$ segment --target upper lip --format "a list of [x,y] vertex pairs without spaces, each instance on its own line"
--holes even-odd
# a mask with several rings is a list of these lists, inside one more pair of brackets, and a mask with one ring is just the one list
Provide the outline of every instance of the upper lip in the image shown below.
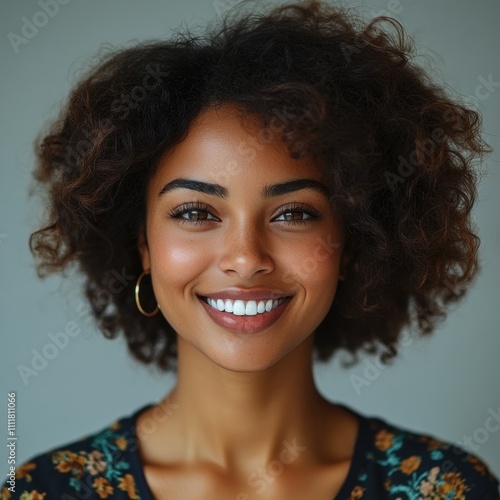
[[288,297],[291,295],[281,291],[262,288],[252,288],[248,289],[238,288],[229,288],[217,292],[198,294],[199,296],[214,299],[247,300],[253,300],[278,299],[284,297]]

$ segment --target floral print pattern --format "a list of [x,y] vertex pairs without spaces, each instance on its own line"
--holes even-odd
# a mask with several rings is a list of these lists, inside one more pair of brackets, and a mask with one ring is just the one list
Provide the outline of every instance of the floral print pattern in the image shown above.
[[[497,480],[489,471],[486,465],[478,458],[467,453],[463,450],[429,436],[421,435],[396,428],[379,419],[369,418],[371,433],[374,437],[374,448],[366,454],[367,461],[358,475],[356,486],[352,489],[349,500],[383,498],[398,500],[466,500],[470,498],[494,500],[500,499]],[[377,476],[383,480],[383,494],[373,495],[374,488],[368,488],[368,484],[373,484],[373,479]]]
[[[497,480],[479,458],[449,444],[428,436],[403,430],[376,418],[367,418],[355,413],[360,420],[359,434],[349,474],[335,500],[473,500],[500,500]],[[152,405],[147,405],[130,416],[117,421],[102,431],[62,447],[37,456],[20,466],[16,472],[16,485],[15,492],[10,491],[6,482],[0,489],[0,500],[49,500],[53,498],[64,498],[153,500],[146,482],[136,446],[135,422],[138,415]]]
[[79,493],[82,488],[81,478],[86,474],[93,478],[91,484],[100,499],[105,499],[113,495],[115,487],[127,493],[127,498],[137,500],[141,499],[136,490],[134,478],[130,473],[126,473],[130,468],[129,463],[121,459],[127,448],[127,441],[119,432],[121,424],[114,423],[111,428],[100,433],[91,441],[92,451],[81,451],[77,454],[64,451],[53,452],[52,459],[56,469],[64,473],[72,473],[68,483]]
[[[47,492],[43,492],[38,489],[29,489],[31,485],[35,483],[33,476],[42,457],[46,460],[49,456],[53,471],[59,472],[59,483],[67,483],[64,492],[72,492],[74,496],[69,498],[96,498],[103,499],[122,498],[134,500],[142,500],[138,492],[134,476],[130,470],[130,463],[124,459],[128,451],[129,442],[125,436],[131,432],[123,434],[122,424],[127,420],[123,419],[114,423],[108,428],[95,435],[64,448],[50,452],[22,465],[16,472],[16,496],[12,495],[6,485],[1,491],[0,500],[10,500],[17,497],[23,500],[39,500],[46,499]],[[91,488],[93,496],[89,497],[88,487]],[[82,449],[76,450],[78,443]],[[116,495],[119,491],[123,492],[120,496]]]

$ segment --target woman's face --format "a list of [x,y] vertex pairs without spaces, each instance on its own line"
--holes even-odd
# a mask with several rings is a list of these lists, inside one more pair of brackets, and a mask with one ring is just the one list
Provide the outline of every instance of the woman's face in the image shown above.
[[[140,243],[143,269],[150,269],[156,299],[164,315],[180,337],[219,366],[236,371],[257,371],[271,366],[279,361],[311,335],[329,310],[335,295],[344,240],[342,222],[331,210],[324,177],[305,159],[291,159],[275,130],[249,132],[242,126],[229,105],[217,111],[211,110],[202,113],[191,127],[186,138],[164,156],[148,187],[147,204],[146,241]],[[207,303],[207,295],[214,301]]]

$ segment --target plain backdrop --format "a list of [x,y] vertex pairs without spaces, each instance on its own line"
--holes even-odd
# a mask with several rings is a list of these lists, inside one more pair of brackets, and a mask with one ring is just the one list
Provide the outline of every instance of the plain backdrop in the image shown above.
[[[43,207],[40,201],[28,197],[33,163],[32,143],[46,121],[54,117],[82,69],[92,62],[92,57],[102,45],[124,46],[140,40],[168,37],[182,22],[187,26],[205,25],[236,2],[229,0],[65,0],[57,12],[44,18],[41,3],[26,0],[0,1],[1,100],[0,137],[0,264],[1,274],[0,435],[7,436],[7,391],[17,392],[17,456],[19,464],[34,455],[100,429],[145,404],[161,399],[174,383],[173,375],[163,375],[131,360],[121,339],[107,340],[77,312],[84,299],[79,295],[79,278],[37,280],[27,238],[36,225]],[[500,476],[500,425],[495,423],[494,414],[500,424],[500,344],[499,309],[500,262],[499,222],[500,204],[499,153],[494,151],[482,168],[488,172],[479,188],[479,199],[474,215],[481,239],[481,260],[484,269],[461,304],[450,310],[447,320],[432,337],[407,342],[394,365],[380,370],[369,356],[350,369],[342,368],[339,355],[331,363],[315,367],[318,385],[327,398],[345,404],[366,415],[380,416],[395,424],[463,445],[465,436],[470,436],[469,448],[485,460],[496,474]],[[484,118],[484,137],[495,150],[499,147],[500,115],[499,0],[369,0],[353,0],[346,4],[361,7],[365,16],[392,15],[406,27],[423,55],[418,61],[430,69],[436,80],[452,87],[471,106],[480,110]],[[35,353],[44,350],[53,358],[35,375],[23,380],[18,369],[31,366]],[[52,336],[73,326],[79,333],[54,354],[47,348]],[[26,43],[15,45],[12,33],[21,35],[25,19],[41,25]],[[6,448],[2,439],[0,462],[2,472],[7,470]]]

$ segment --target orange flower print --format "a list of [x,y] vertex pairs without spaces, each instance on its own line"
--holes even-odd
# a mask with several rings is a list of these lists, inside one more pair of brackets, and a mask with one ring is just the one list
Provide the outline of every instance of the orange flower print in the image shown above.
[[421,461],[421,458],[417,456],[412,456],[402,461],[400,465],[400,470],[404,473],[408,475],[412,474],[413,472],[417,470],[420,465]]
[[58,451],[53,454],[52,459],[53,463],[56,463],[56,469],[62,473],[66,473],[71,472],[73,476],[79,479],[83,474],[86,461],[85,457],[72,452],[66,451]]
[[127,474],[122,477],[118,485],[120,489],[127,492],[129,498],[135,500],[140,499],[136,491],[136,487],[134,478],[131,474]]
[[467,459],[474,467],[474,469],[483,475],[486,475],[488,471],[486,465],[476,457],[471,455],[469,455]]
[[125,438],[121,437],[117,439],[116,438],[115,442],[119,449],[123,451],[124,450],[126,449],[127,445],[127,441]]
[[382,429],[377,433],[376,438],[375,446],[381,451],[385,451],[391,447],[394,436],[394,434],[387,431],[388,430]]
[[444,481],[436,488],[437,492],[442,498],[446,498],[451,497],[450,493],[454,493],[453,500],[464,500],[467,498],[463,495],[468,489],[464,481],[461,477],[461,473],[445,473],[443,477]]
[[30,473],[29,472],[35,469],[36,469],[36,464],[32,462],[30,462],[23,465],[17,469],[16,474],[16,479],[26,479],[26,481],[30,482],[32,481],[32,477]]
[[106,469],[107,464],[103,459],[102,461],[103,454],[97,450],[93,450],[92,452],[88,453],[87,458],[87,469],[91,475],[96,475],[102,472]]
[[356,500],[363,497],[364,492],[364,488],[363,488],[360,486],[356,486],[351,492],[349,500]]
[[107,479],[103,477],[98,477],[100,478],[96,478],[92,484],[100,498],[107,498],[110,496],[109,495],[113,494],[113,488],[109,483]]
[[20,500],[44,500],[46,493],[40,493],[35,490],[30,491],[32,492],[26,492],[28,491],[23,492],[20,497]]
[[432,438],[427,436],[423,436],[422,435],[421,440],[427,443],[427,451],[431,451],[445,447],[445,448],[448,446],[444,446],[444,443],[434,438]]
[[10,500],[11,496],[11,494],[7,487],[4,487],[0,493],[0,500]]
[[117,421],[116,421],[110,425],[110,429],[114,431],[120,428],[120,423]]

